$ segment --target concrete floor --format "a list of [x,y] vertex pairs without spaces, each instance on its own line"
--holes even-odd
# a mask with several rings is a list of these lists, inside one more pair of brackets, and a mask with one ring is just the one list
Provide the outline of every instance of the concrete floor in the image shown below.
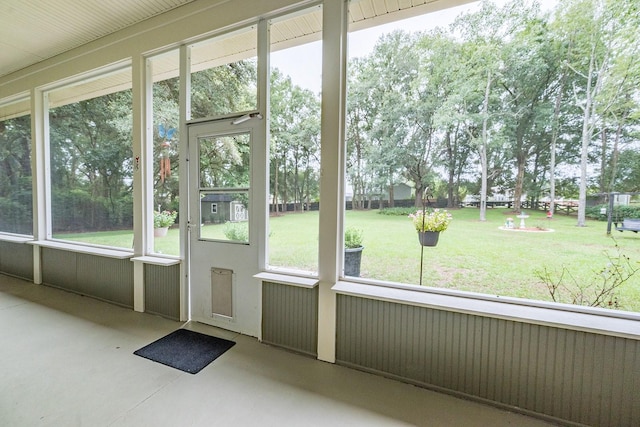
[[[545,422],[377,376],[323,362],[262,344],[255,339],[196,323],[183,324],[55,289],[0,275],[0,426],[254,426],[384,426],[405,425],[428,426],[550,426]],[[195,376],[133,355],[135,350],[181,327],[236,341],[236,345]]]

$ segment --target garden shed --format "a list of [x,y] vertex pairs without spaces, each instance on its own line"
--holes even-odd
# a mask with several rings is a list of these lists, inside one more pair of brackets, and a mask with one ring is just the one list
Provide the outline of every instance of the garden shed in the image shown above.
[[200,202],[201,206],[201,218],[206,222],[214,224],[229,222],[240,222],[248,220],[248,212],[243,202],[235,198],[234,195],[225,193],[210,193],[202,197]]

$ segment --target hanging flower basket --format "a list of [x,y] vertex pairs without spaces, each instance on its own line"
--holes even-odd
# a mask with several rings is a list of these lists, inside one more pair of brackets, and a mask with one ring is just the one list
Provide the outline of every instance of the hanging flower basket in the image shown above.
[[424,247],[433,247],[437,245],[440,233],[447,229],[452,219],[452,215],[446,210],[437,209],[427,210],[425,205],[422,210],[418,210],[415,214],[410,214],[408,219],[411,219],[415,229],[418,233],[419,241],[421,245],[420,270],[420,285],[422,287]]
[[432,247],[437,245],[439,237],[440,232],[434,231],[427,231],[423,232],[418,232],[419,241],[422,246],[428,246]]
[[162,227],[154,228],[154,237],[164,237],[167,235],[169,226],[165,227]]
[[177,211],[172,211],[165,210],[161,211],[154,211],[154,228],[169,227],[174,224],[177,217]]
[[165,210],[161,211],[154,211],[154,237],[164,237],[167,235],[169,227],[174,224],[177,217],[177,211],[172,211]]
[[437,208],[428,212],[427,209],[419,210],[414,214],[410,214],[409,217],[412,221],[415,228],[419,233],[424,232],[441,232],[446,230],[452,219],[452,215],[446,210]]

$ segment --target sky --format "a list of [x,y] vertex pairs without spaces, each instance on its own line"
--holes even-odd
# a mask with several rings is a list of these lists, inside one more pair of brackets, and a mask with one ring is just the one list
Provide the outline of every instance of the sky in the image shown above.
[[[438,26],[448,26],[460,13],[478,9],[480,4],[476,2],[436,12],[431,13],[408,19],[349,33],[348,42],[348,54],[349,58],[365,56],[371,52],[376,42],[382,34],[388,33],[396,29],[402,29],[409,32],[430,30]],[[301,46],[271,53],[271,66],[290,76],[293,83],[304,88],[309,89],[316,93],[320,93],[321,83],[321,42],[319,41]],[[552,9],[558,0],[541,0],[543,9]],[[493,0],[499,5],[503,5],[507,0]]]

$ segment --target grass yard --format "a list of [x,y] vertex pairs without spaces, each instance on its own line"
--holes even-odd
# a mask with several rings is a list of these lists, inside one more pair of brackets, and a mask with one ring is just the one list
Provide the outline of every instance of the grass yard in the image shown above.
[[[551,300],[545,285],[536,275],[536,271],[546,269],[557,279],[564,267],[578,283],[598,283],[598,271],[608,265],[607,252],[614,259],[618,259],[616,243],[624,255],[629,257],[636,268],[640,267],[640,234],[613,231],[612,236],[606,236],[606,222],[588,221],[586,227],[576,227],[576,217],[559,215],[548,221],[543,212],[528,211],[527,227],[552,228],[554,232],[546,233],[507,231],[499,229],[510,215],[519,225],[519,220],[504,209],[487,209],[487,222],[480,222],[478,208],[464,208],[452,211],[453,220],[448,230],[442,233],[437,247],[424,247],[423,285],[477,292],[493,295]],[[419,284],[420,258],[421,247],[411,222],[407,217],[381,215],[374,211],[346,211],[346,226],[355,226],[363,231],[365,248],[362,256],[361,277],[386,281]],[[297,269],[317,271],[318,212],[288,214],[270,218],[269,251],[269,265]],[[130,232],[106,232],[77,235],[56,235],[61,238],[122,247],[132,247],[132,236]],[[640,312],[640,272],[618,290],[621,309]],[[156,239],[156,250],[162,253],[177,254],[178,229],[171,229],[167,237]],[[206,233],[211,236],[222,235],[223,225],[205,226]]]
[[[548,220],[543,212],[530,211],[526,223],[527,227],[552,228],[554,233],[533,233],[500,230],[509,215],[519,224],[519,220],[504,209],[488,209],[486,222],[479,222],[479,210],[472,208],[452,210],[453,220],[448,230],[442,233],[437,247],[424,247],[423,286],[430,286],[477,292],[493,295],[551,300],[545,285],[536,275],[536,271],[546,269],[558,278],[564,266],[578,283],[595,283],[597,272],[608,264],[607,252],[617,259],[616,243],[624,254],[630,258],[636,267],[640,267],[640,235],[628,232],[606,235],[606,222],[589,221],[586,227],[576,227],[576,217],[560,215]],[[361,277],[413,284],[419,284],[421,246],[410,220],[406,217],[381,215],[374,211],[346,211],[346,226],[354,226],[364,231]],[[315,252],[309,253],[310,242],[316,242],[318,238],[310,233],[317,228],[317,212],[302,214],[293,214],[271,219],[271,263],[277,265],[297,265],[303,268],[313,265]],[[624,310],[640,311],[640,272],[619,291],[619,300]],[[298,264],[286,264],[288,254],[294,254],[300,260]],[[279,234],[288,234],[287,245],[279,245]]]

